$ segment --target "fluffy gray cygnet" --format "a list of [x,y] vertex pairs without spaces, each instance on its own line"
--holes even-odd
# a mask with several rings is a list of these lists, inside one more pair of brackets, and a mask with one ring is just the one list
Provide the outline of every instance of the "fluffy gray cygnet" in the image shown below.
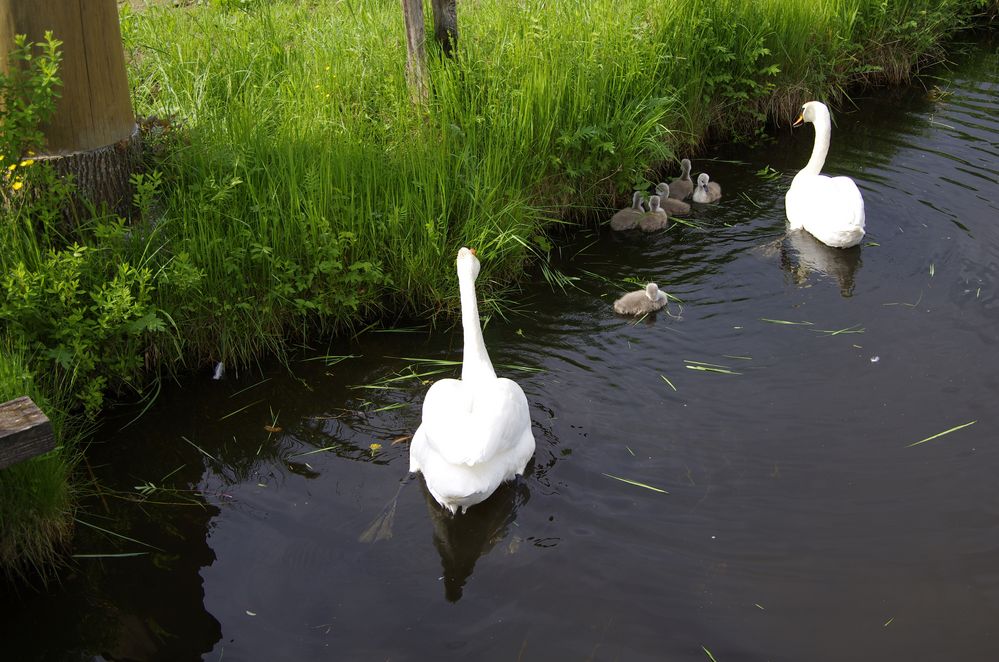
[[645,232],[651,232],[664,229],[668,226],[668,215],[666,211],[660,207],[660,197],[656,195],[652,195],[649,200],[650,209],[639,222],[639,228]]
[[611,230],[620,231],[632,229],[636,227],[645,214],[645,211],[642,205],[642,197],[640,191],[635,191],[633,195],[633,201],[631,206],[620,210],[613,215],[610,222]]
[[694,188],[694,184],[690,177],[691,165],[690,159],[681,159],[681,176],[669,183],[669,197],[679,200],[684,200],[692,195]]
[[656,192],[660,197],[660,205],[667,213],[672,215],[689,213],[691,208],[689,204],[673,197],[671,185],[661,182],[656,187]]
[[665,293],[660,291],[656,283],[648,283],[645,289],[629,293],[616,300],[613,307],[616,313],[627,315],[642,315],[658,311],[666,305],[667,297]]
[[710,203],[718,201],[721,196],[721,186],[716,182],[710,182],[708,173],[702,173],[698,176],[697,185],[693,194],[693,201],[700,203]]

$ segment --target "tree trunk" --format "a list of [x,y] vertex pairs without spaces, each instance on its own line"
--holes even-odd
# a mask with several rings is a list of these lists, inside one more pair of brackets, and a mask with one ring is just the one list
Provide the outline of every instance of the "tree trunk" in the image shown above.
[[458,36],[456,5],[456,0],[432,0],[435,39],[441,44],[443,54],[447,57],[453,57],[453,53],[457,46]]
[[426,60],[425,39],[425,32],[422,0],[402,0],[406,31],[407,43],[407,76],[414,101],[421,103],[427,98],[428,92],[427,81],[428,77]]
[[42,127],[46,137],[46,153],[35,158],[50,160],[60,174],[73,173],[76,182],[77,205],[87,202],[123,213],[129,210],[132,195],[129,177],[139,164],[141,145],[130,97],[119,24],[117,0],[0,0],[0,70],[8,72],[7,54],[13,46],[15,34],[25,34],[31,42],[43,42],[45,31],[52,31],[54,37],[62,41],[62,62],[59,74],[63,84],[54,115],[47,126]]

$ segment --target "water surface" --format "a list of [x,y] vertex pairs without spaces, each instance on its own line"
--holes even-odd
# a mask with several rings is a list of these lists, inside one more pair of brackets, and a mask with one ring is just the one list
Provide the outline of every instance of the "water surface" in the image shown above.
[[[285,369],[270,365],[216,382],[203,374],[166,388],[154,408],[136,423],[99,438],[88,459],[108,490],[89,502],[82,520],[127,535],[132,542],[80,527],[79,554],[146,552],[143,556],[79,560],[58,586],[12,597],[2,609],[4,659],[209,660],[705,660],[766,660],[999,659],[999,502],[996,498],[999,298],[999,79],[994,51],[986,47],[929,90],[877,91],[837,117],[826,172],[854,176],[866,200],[868,234],[860,248],[829,250],[803,235],[784,236],[783,192],[811,149],[812,129],[782,129],[772,145],[716,149],[693,164],[723,185],[723,203],[694,209],[690,223],[653,236],[587,232],[559,250],[552,266],[572,281],[563,291],[539,275],[519,294],[509,319],[490,318],[484,336],[499,373],[518,379],[530,401],[538,449],[526,477],[459,519],[443,517],[418,480],[406,480],[408,445],[428,382],[455,372],[409,358],[460,359],[460,331],[413,329],[318,344]],[[613,315],[610,302],[628,288],[651,279],[680,300],[665,314],[637,322]],[[390,538],[363,535],[380,516]],[[912,447],[913,443],[972,420],[973,425]],[[612,479],[608,474],[666,490],[666,494]]]

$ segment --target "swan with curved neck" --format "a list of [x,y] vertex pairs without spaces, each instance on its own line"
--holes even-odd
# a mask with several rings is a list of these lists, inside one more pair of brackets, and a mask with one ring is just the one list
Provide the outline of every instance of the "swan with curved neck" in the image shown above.
[[464,247],[459,251],[456,263],[459,285],[464,343],[461,379],[440,379],[428,390],[423,406],[421,424],[414,435],[410,448],[410,472],[422,472],[430,493],[438,503],[452,513],[460,512],[488,498],[501,483],[523,473],[535,449],[528,403],[522,388],[510,379],[496,377],[483,339],[474,284],[481,266],[473,250]]
[[821,173],[831,142],[831,121],[828,109],[822,102],[810,101],[803,105],[801,111],[793,126],[799,126],[806,122],[812,123],[815,131],[815,138],[811,155],[807,164],[794,178],[785,196],[785,204],[789,230],[805,229],[823,244],[837,248],[846,248],[859,244],[865,233],[865,214],[863,198],[854,181],[847,177],[829,177]]

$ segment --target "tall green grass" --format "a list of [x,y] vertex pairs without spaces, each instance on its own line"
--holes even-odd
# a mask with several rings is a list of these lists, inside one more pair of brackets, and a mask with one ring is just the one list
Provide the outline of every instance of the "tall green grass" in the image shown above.
[[172,311],[192,352],[213,358],[245,360],[263,348],[280,349],[289,333],[326,332],[387,310],[425,315],[454,304],[453,255],[462,243],[479,247],[491,288],[515,280],[532,253],[544,251],[546,228],[578,211],[617,205],[625,193],[655,177],[653,170],[713,134],[761,132],[770,118],[786,120],[805,98],[836,98],[857,80],[898,80],[978,7],[979,0],[681,0],[664,4],[638,0],[469,2],[461,4],[461,44],[454,62],[431,56],[431,96],[426,108],[414,108],[406,91],[403,18],[395,0],[246,3],[247,10],[225,10],[231,3],[123,12],[123,32],[130,58],[138,113],[169,118],[180,124],[186,141],[169,152],[165,210],[158,229],[169,253],[185,260],[193,290],[176,299],[168,288],[159,288],[162,306]]

